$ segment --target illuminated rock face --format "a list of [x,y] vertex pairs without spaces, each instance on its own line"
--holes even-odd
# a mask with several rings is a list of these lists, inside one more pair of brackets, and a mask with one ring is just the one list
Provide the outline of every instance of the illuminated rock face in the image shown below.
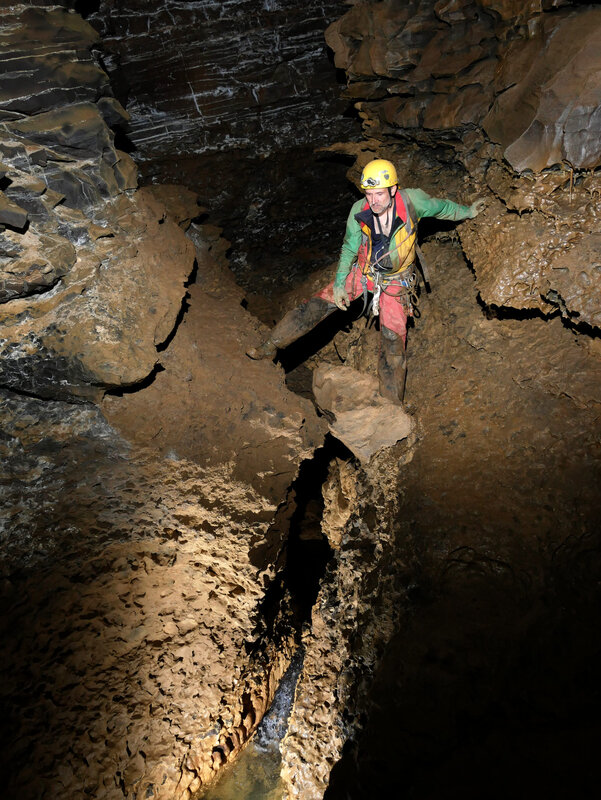
[[94,30],[78,16],[62,9],[17,7],[2,16],[3,45],[12,52],[0,100],[3,207],[0,217],[3,226],[0,262],[0,316],[3,329],[0,372],[2,385],[37,396],[60,398],[99,398],[105,388],[136,383],[149,375],[157,361],[156,346],[166,339],[175,324],[185,290],[183,284],[193,268],[194,248],[177,224],[197,215],[194,195],[187,196],[188,209],[180,220],[166,220],[165,208],[148,193],[134,194],[138,172],[130,157],[116,148],[110,124],[123,123],[128,116],[111,94],[107,77],[89,53],[99,42]]
[[60,796],[188,798],[235,756],[261,719],[291,655],[292,630],[275,597],[272,625],[267,632],[262,607],[276,574],[291,512],[284,501],[300,464],[323,440],[323,428],[309,402],[290,394],[276,365],[250,362],[243,350],[266,332],[242,307],[243,295],[224,263],[227,244],[216,228],[191,224],[200,211],[195,194],[182,186],[138,188],[134,161],[115,147],[111,126],[128,117],[111,95],[107,78],[89,54],[98,37],[79,16],[57,8],[13,7],[0,17],[2,43],[14,49],[14,73],[5,74],[1,95],[0,313],[1,523],[0,599],[2,610],[2,762],[9,796],[29,798]]

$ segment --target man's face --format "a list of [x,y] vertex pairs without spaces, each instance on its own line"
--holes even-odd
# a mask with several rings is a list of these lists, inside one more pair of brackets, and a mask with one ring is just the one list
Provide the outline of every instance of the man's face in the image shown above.
[[371,211],[376,214],[382,214],[388,207],[392,197],[396,191],[396,186],[390,189],[386,188],[380,189],[368,189],[364,192]]

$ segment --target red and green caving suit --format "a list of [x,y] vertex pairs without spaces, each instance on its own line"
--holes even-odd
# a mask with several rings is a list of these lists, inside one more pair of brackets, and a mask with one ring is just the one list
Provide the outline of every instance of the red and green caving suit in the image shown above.
[[[397,191],[393,199],[394,215],[388,249],[390,269],[381,275],[383,289],[380,299],[380,324],[405,340],[408,310],[405,302],[406,292],[401,290],[401,280],[411,269],[415,263],[416,228],[406,224],[409,214],[405,198],[412,204],[416,224],[422,217],[433,217],[444,220],[459,221],[472,217],[471,208],[448,200],[431,197],[420,189],[406,189],[402,192]],[[373,215],[366,200],[362,199],[354,204],[349,214],[337,270],[334,281],[316,295],[332,303],[334,286],[344,286],[351,301],[362,295],[365,282],[368,291],[373,292],[376,267],[371,267],[376,258],[372,256],[372,240],[374,232]]]
[[304,303],[288,312],[272,331],[267,344],[284,349],[336,310],[333,293],[335,286],[345,287],[351,301],[360,296],[365,291],[374,292],[377,284],[381,289],[379,300],[381,343],[378,365],[380,394],[397,404],[403,401],[406,370],[405,347],[407,316],[411,311],[410,295],[415,271],[416,225],[420,218],[427,217],[456,221],[474,217],[471,208],[447,200],[430,197],[420,189],[407,189],[395,193],[393,200],[394,215],[390,237],[383,237],[377,227],[367,201],[363,199],[354,203],[349,215],[335,279],[324,289]]

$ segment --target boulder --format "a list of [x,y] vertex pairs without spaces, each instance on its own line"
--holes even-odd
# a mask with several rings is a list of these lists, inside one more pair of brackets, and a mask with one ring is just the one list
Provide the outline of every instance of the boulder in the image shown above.
[[[157,346],[166,340],[175,325],[185,291],[184,283],[194,267],[194,247],[175,220],[167,218],[165,208],[149,191],[141,190],[130,199],[122,195],[96,214],[104,223],[104,235],[100,236],[84,215],[71,212],[57,214],[66,236],[47,235],[40,231],[30,231],[20,239],[22,250],[12,262],[11,287],[20,280],[22,288],[18,300],[8,296],[0,311],[3,336],[0,352],[0,384],[38,396],[61,398],[100,398],[107,387],[128,386],[147,378],[158,361]],[[55,284],[60,276],[60,285],[51,292],[39,292]],[[191,192],[183,193],[195,208],[194,196]],[[23,297],[34,292],[37,297]]]
[[409,436],[413,428],[412,418],[399,406],[381,397],[378,391],[378,382],[375,377],[361,373],[351,367],[343,366],[320,365],[314,372],[313,381],[313,390],[318,407],[322,410],[331,421],[329,425],[331,433],[348,447],[361,462],[368,462],[374,454],[383,448],[390,447]]

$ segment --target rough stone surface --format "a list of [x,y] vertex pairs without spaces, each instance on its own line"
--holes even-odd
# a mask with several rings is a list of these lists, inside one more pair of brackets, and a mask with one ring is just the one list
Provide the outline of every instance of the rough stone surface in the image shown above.
[[65,237],[46,236],[32,227],[23,237],[10,236],[22,249],[15,262],[11,258],[5,286],[21,281],[28,291],[35,289],[37,296],[10,300],[1,306],[0,317],[3,327],[1,382],[4,386],[36,395],[52,397],[99,397],[107,387],[135,384],[148,377],[158,361],[157,346],[166,340],[175,324],[185,291],[184,283],[193,270],[194,248],[176,222],[166,217],[165,208],[142,189],[132,198],[120,197],[95,213],[104,234],[94,241],[89,219],[60,206],[55,215],[75,240],[78,249]]
[[[327,34],[364,124],[364,142],[344,142],[333,151],[354,159],[351,180],[374,154],[394,159],[406,183],[466,203],[479,193],[488,198],[485,214],[460,226],[422,224],[430,266],[433,291],[419,301],[422,315],[409,332],[407,400],[417,424],[410,440],[385,448],[363,461],[339,450],[324,487],[323,529],[333,553],[303,637],[304,663],[282,752],[286,793],[293,798],[392,796],[440,797],[453,785],[463,797],[480,796],[492,778],[507,798],[519,773],[530,797],[540,793],[553,754],[552,790],[592,797],[584,782],[597,775],[599,591],[599,405],[597,175],[598,139],[591,133],[597,115],[597,9],[560,0],[419,0],[411,2],[354,3]],[[0,168],[3,207],[14,211],[2,224],[0,297],[12,344],[3,352],[2,451],[2,753],[8,797],[189,800],[236,757],[268,704],[294,646],[283,570],[298,466],[322,442],[326,427],[307,401],[287,393],[281,368],[243,356],[267,332],[241,308],[245,298],[223,266],[226,243],[214,228],[187,225],[198,210],[192,194],[173,188],[136,191],[135,165],[115,144],[108,127],[127,121],[91,53],[99,41],[77,15],[49,5],[43,9],[14,5],[1,19],[0,34],[16,56],[1,95]],[[255,254],[262,273],[246,283],[276,295],[301,281],[302,268],[285,269],[282,251],[323,265],[335,259],[334,239],[302,237],[317,215],[336,223],[329,176],[305,156],[315,143],[336,137],[323,92],[307,120],[292,111],[310,83],[295,73],[316,32],[304,4],[211,4],[131,1],[113,17],[98,11],[117,94],[134,114],[134,132],[169,129],[176,149],[197,135],[205,151],[223,138],[223,122],[256,149],[252,155],[220,153],[192,169],[192,159],[156,161],[147,174],[190,173],[216,206],[227,179],[245,186],[228,203],[256,234]],[[330,327],[283,356],[288,385],[310,396],[310,366],[346,364],[373,386],[377,332],[338,314]],[[274,18],[299,49],[276,48],[278,65],[246,62],[235,48],[221,50],[244,72],[229,99],[202,58],[213,51],[197,32],[230,37],[233,22]],[[274,163],[262,148],[294,135],[297,175],[308,174],[324,195],[321,207],[289,181],[291,149]],[[164,117],[137,105],[149,84],[165,87],[175,101]],[[270,325],[279,314],[277,306],[252,296],[247,303]],[[100,407],[24,396],[98,399],[111,386]],[[280,303],[288,306],[326,275],[317,274]],[[449,241],[460,237],[476,279]],[[37,313],[51,309],[60,323],[57,330]],[[177,49],[192,36],[198,57]],[[262,236],[270,227],[278,232],[271,251]],[[85,338],[85,363],[72,359]],[[237,117],[224,113],[235,95]],[[184,25],[205,13],[207,25]],[[280,92],[291,80],[300,93]]]
[[190,287],[186,316],[161,358],[164,365],[151,385],[134,393],[106,398],[101,409],[3,394],[2,554],[3,685],[3,758],[9,778],[8,793],[25,798],[63,796],[116,798],[143,796],[184,800],[216,778],[222,766],[237,754],[259,722],[288,663],[294,640],[284,607],[267,626],[262,605],[275,578],[287,528],[286,508],[277,513],[302,459],[310,456],[324,433],[309,404],[286,391],[279,367],[252,362],[243,354],[248,338],[259,335],[258,324],[240,307],[240,294],[222,265],[226,244],[215,230],[195,230],[199,283]]
[[399,467],[411,460],[411,448],[404,442],[380,452],[371,459],[368,472],[355,461],[334,460],[324,490],[325,506],[322,527],[334,552],[312,612],[311,626],[303,636],[304,660],[286,735],[281,745],[284,798],[319,800],[327,789],[332,769],[341,756],[344,744],[360,727],[360,717],[370,679],[380,660],[397,623],[401,594],[397,579],[398,564],[394,554],[394,521],[398,512],[399,496],[393,487]]
[[[96,38],[78,16],[55,7],[12,6],[0,23],[1,40],[15,49],[15,64],[35,63],[35,82],[9,75],[0,141],[4,218],[0,246],[2,293],[0,539],[2,760],[7,796],[25,798],[155,798],[187,800],[213,779],[240,750],[261,719],[286,668],[294,643],[288,608],[281,595],[282,551],[292,509],[286,498],[300,464],[321,442],[324,430],[311,405],[286,391],[281,371],[272,364],[254,364],[244,354],[249,338],[260,336],[259,325],[241,307],[243,296],[223,266],[226,243],[214,228],[184,230],[200,212],[194,193],[176,187],[136,189],[136,171],[130,158],[116,149],[108,125],[124,121],[122,109],[109,95],[105,73],[95,67],[78,69]],[[109,391],[101,409],[81,400],[100,400]]]
[[132,194],[137,185],[136,170],[129,156],[115,148],[114,136],[104,119],[121,120],[127,116],[110,94],[107,76],[91,61],[90,48],[98,41],[93,29],[77,15],[55,7],[11,6],[0,22],[0,32],[11,70],[3,77],[5,118],[0,127],[0,151],[2,155],[2,218],[7,230],[0,231],[0,317],[2,324],[0,383],[14,390],[43,397],[66,398],[95,398],[109,386],[130,385],[149,377],[157,362],[157,348],[172,331],[181,307],[185,281],[193,269],[194,249],[179,227],[198,214],[193,194],[188,193],[184,215],[174,221],[148,191]]
[[412,428],[411,418],[398,406],[386,400],[379,395],[377,379],[370,375],[363,374],[348,366],[335,367],[323,365],[313,372],[313,391],[317,405],[321,410],[334,416],[334,420],[329,425],[331,433],[342,441],[360,461],[367,462],[376,453],[383,448],[390,447],[409,436]]
[[388,0],[381,3],[359,3],[328,28],[325,37],[335,53],[336,65],[348,73],[348,94],[355,99],[362,115],[366,132],[376,125],[389,130],[422,128],[424,132],[415,136],[434,140],[437,132],[454,131],[456,137],[468,128],[481,124],[494,141],[501,143],[505,158],[517,171],[542,169],[564,161],[579,169],[600,166],[601,153],[595,133],[601,106],[601,88],[597,79],[598,42],[601,17],[598,9],[585,7],[544,14],[541,3],[438,2],[426,0],[407,5]]
[[55,401],[16,400],[5,395],[2,408],[3,429],[2,688],[3,703],[2,754],[8,795],[26,798],[70,796],[183,798],[216,776],[216,771],[238,750],[260,719],[285,667],[288,650],[283,642],[277,652],[260,643],[261,621],[258,611],[272,567],[271,562],[252,556],[274,517],[275,505],[232,475],[230,465],[206,468],[191,459],[157,457],[157,453],[130,445],[108,426],[97,410],[68,407]]
[[[395,472],[396,450],[381,454],[379,475],[348,476],[345,489],[332,485],[334,527],[348,516],[370,524],[381,478],[393,475],[391,492],[396,498],[391,595],[395,633],[368,687],[367,725],[329,777],[328,797],[356,800],[368,796],[391,796],[399,790],[420,797],[463,796],[478,797],[485,785],[499,797],[511,793],[517,775],[526,792],[591,794],[600,774],[591,742],[598,736],[597,646],[600,600],[596,578],[601,551],[599,536],[599,383],[601,360],[597,339],[576,335],[559,320],[488,318],[477,302],[476,285],[457,248],[433,243],[424,245],[437,290],[422,300],[422,316],[409,334],[407,400],[419,421],[412,461]],[[300,708],[297,741],[308,734],[310,753],[326,755],[340,747],[333,735],[313,738],[311,712]],[[329,633],[340,615],[347,631],[346,604],[323,607]],[[325,685],[344,685],[344,675],[331,655],[332,672],[321,671]],[[349,588],[350,602],[368,616],[372,607]],[[307,798],[324,790],[306,769]],[[287,768],[292,781],[302,766],[300,747]],[[347,527],[340,540],[351,550],[360,532]],[[367,492],[357,505],[357,485]],[[361,559],[371,569],[370,550]],[[333,649],[343,642],[330,634]],[[343,669],[353,668],[350,652]],[[361,632],[372,631],[364,617]],[[290,796],[304,796],[299,787]]]

